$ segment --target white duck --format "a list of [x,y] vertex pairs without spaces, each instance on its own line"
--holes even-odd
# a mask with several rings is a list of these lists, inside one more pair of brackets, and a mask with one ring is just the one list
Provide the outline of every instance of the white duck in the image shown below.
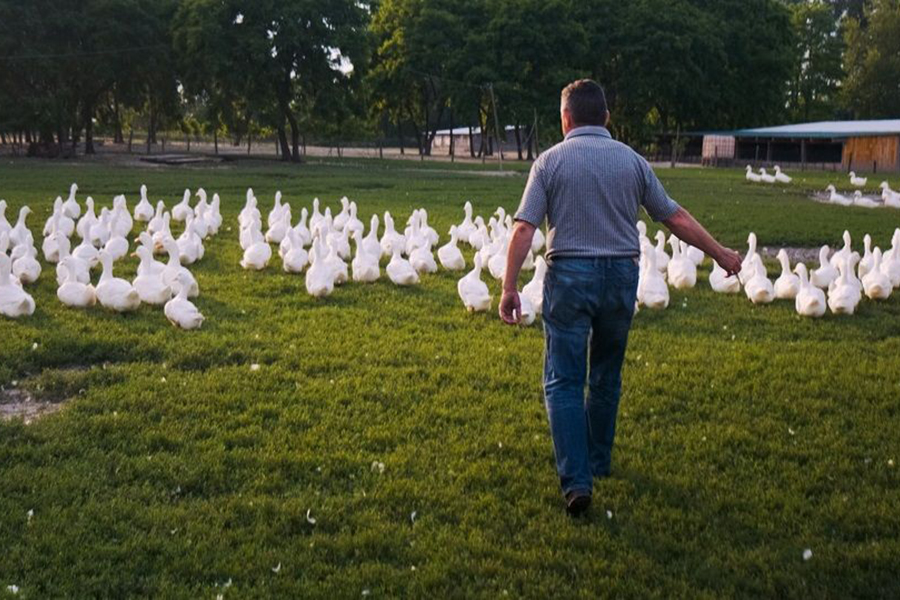
[[104,245],[103,250],[109,254],[114,262],[119,260],[127,255],[129,250],[129,243],[125,237],[116,232],[115,224],[118,222],[119,217],[117,214],[112,217],[110,229],[111,234]]
[[184,231],[176,240],[176,244],[179,248],[180,260],[183,265],[190,265],[202,259],[205,253],[205,248],[201,238],[196,231],[196,221],[192,215],[187,217],[187,224]]
[[386,271],[391,281],[397,285],[405,286],[419,283],[419,275],[415,268],[411,265],[409,261],[403,258],[401,252],[401,247],[397,244],[392,245],[392,257],[386,268]]
[[55,213],[54,218],[54,222],[51,233],[45,237],[42,243],[42,252],[47,262],[54,263],[58,263],[61,257],[69,255],[71,251],[71,243],[68,237],[61,231],[56,228],[62,213]]
[[669,261],[670,260],[665,248],[666,240],[666,236],[664,231],[658,230],[655,237],[657,243],[655,247],[657,269],[665,276]]
[[891,189],[887,181],[882,181],[879,187],[882,189],[881,196],[885,206],[892,208],[900,208],[900,192],[896,192]]
[[759,173],[760,180],[764,183],[773,184],[776,182],[776,178],[772,175],[768,174],[765,168],[760,168]]
[[23,284],[27,284],[36,282],[42,272],[42,268],[37,258],[37,251],[30,239],[28,242],[17,246],[13,250],[11,255],[12,265],[12,274]]
[[854,171],[850,171],[849,174],[850,184],[855,187],[864,187],[867,182],[867,177],[858,177]]
[[721,293],[733,294],[738,293],[741,289],[741,283],[738,277],[734,275],[729,276],[725,270],[716,262],[712,260],[713,264],[713,268],[709,276],[710,287],[716,292]]
[[746,167],[745,179],[748,181],[757,183],[761,181],[760,176],[753,172],[752,166],[748,165]]
[[664,309],[668,306],[670,298],[668,286],[656,264],[657,254],[652,246],[648,246],[647,251],[643,254],[637,291],[637,303],[651,309]]
[[686,245],[686,250],[685,255],[697,266],[701,266],[706,256],[704,252],[698,248],[690,245]]
[[312,296],[318,298],[327,296],[331,294],[334,288],[334,277],[325,259],[324,241],[318,237],[314,237],[310,253],[312,261],[310,266],[306,273],[305,280],[306,291]]
[[82,217],[78,221],[76,225],[75,231],[79,238],[83,240],[89,238],[90,230],[97,221],[93,198],[89,196],[85,199],[86,209]]
[[536,314],[542,314],[543,289],[547,268],[546,260],[541,256],[538,256],[535,260],[535,265],[534,274],[531,280],[523,288],[521,294],[529,299],[533,307]]
[[[145,265],[143,269],[139,269],[137,276],[133,281],[132,286],[137,292],[142,302],[152,305],[161,305],[167,302],[172,296],[172,287],[164,279],[164,269],[158,272],[147,265],[154,261],[151,251],[146,246],[140,246],[136,249],[136,253],[140,258],[141,264]],[[180,272],[174,276],[176,281]]]
[[296,230],[292,228],[288,232],[285,241],[287,244],[284,254],[282,256],[282,264],[284,272],[293,273],[300,273],[307,265],[309,261],[309,256],[303,245],[302,241]]
[[892,245],[891,249],[883,254],[881,266],[881,271],[888,276],[891,281],[892,287],[896,288],[900,286],[900,229],[894,231],[892,239]]
[[457,246],[459,235],[459,230],[454,224],[450,229],[450,241],[446,244],[438,249],[438,257],[441,264],[445,269],[453,271],[461,270],[465,269],[465,261],[461,251]]
[[830,184],[826,188],[826,190],[829,194],[829,202],[840,205],[845,206],[849,206],[853,204],[853,200],[852,199],[838,193],[836,190],[835,186]]
[[154,216],[154,210],[152,205],[149,201],[147,194],[147,187],[143,183],[140,188],[140,200],[135,207],[133,215],[135,221],[148,223]]
[[367,253],[374,256],[381,257],[385,255],[378,236],[380,221],[377,214],[373,214],[370,223],[370,229],[368,234],[363,239],[363,245]]
[[221,201],[218,193],[214,193],[213,198],[205,215],[203,215],[203,220],[207,223],[208,235],[216,235],[223,221],[223,219],[220,211]]
[[275,244],[279,244],[284,240],[288,230],[292,229],[291,221],[292,217],[290,205],[284,203],[280,212],[280,217],[270,226],[265,235],[266,242]]
[[114,198],[112,214],[116,219],[110,221],[111,234],[126,237],[130,234],[134,223],[133,219],[127,208],[127,201],[125,196],[120,194]]
[[71,251],[71,255],[87,264],[89,268],[93,268],[99,264],[99,250],[91,244],[86,237],[82,242]]
[[777,182],[782,183],[792,183],[792,178],[784,173],[782,171],[779,165],[774,165],[774,172],[775,172],[774,176]]
[[491,296],[487,285],[481,279],[482,264],[480,256],[476,255],[474,261],[474,266],[472,270],[458,281],[457,287],[458,293],[464,305],[469,312],[481,312],[490,310],[491,304]]
[[880,248],[876,248],[873,253],[873,259],[871,267],[868,273],[862,277],[862,283],[864,291],[867,297],[873,300],[882,300],[886,299],[891,295],[893,287],[891,280],[881,269],[882,256],[882,252]]
[[63,284],[66,274],[79,283],[87,284],[91,282],[90,270],[90,266],[85,262],[71,255],[61,256],[60,260],[56,267],[56,277],[58,286]]
[[745,283],[752,276],[751,265],[754,259],[753,258],[757,253],[757,238],[756,233],[752,232],[748,234],[748,250],[741,264],[741,270],[738,275],[738,277],[741,283]]
[[856,190],[853,197],[853,202],[854,206],[866,208],[877,208],[881,206],[880,203],[862,195],[862,191]]
[[406,237],[396,231],[393,218],[389,212],[385,212],[384,217],[385,227],[385,231],[380,241],[383,252],[383,256],[393,256],[394,246],[398,247],[401,251],[405,251],[406,245]]
[[326,241],[328,252],[323,259],[333,277],[335,285],[340,285],[347,282],[349,278],[348,268],[347,264],[343,261],[338,253],[333,239]]
[[35,307],[35,303],[32,297],[17,284],[11,274],[11,265],[10,258],[4,253],[0,253],[0,314],[7,317],[16,318],[33,314]]
[[71,183],[69,195],[63,206],[64,214],[71,219],[78,219],[81,213],[81,209],[75,197],[78,187],[76,183]]
[[357,229],[353,234],[356,247],[356,255],[351,264],[353,280],[359,282],[373,282],[378,280],[380,276],[380,267],[379,262],[381,249],[379,248],[377,254],[370,254],[366,248],[361,232]]
[[283,206],[281,200],[283,196],[280,190],[276,192],[273,207],[268,214],[266,225],[270,228],[282,218],[282,214]]
[[12,228],[6,216],[7,204],[5,200],[0,199],[0,234],[4,233],[8,234]]
[[161,200],[157,202],[155,215],[148,224],[147,231],[152,235],[153,235],[167,227],[164,216],[171,213],[166,213],[164,202]]
[[364,225],[361,220],[357,218],[358,208],[356,202],[350,202],[349,215],[342,228],[344,232],[352,236],[355,231],[359,231],[361,234],[364,230]]
[[180,254],[177,245],[174,241],[169,241],[166,245],[165,250],[168,255],[168,261],[162,273],[163,281],[172,289],[173,293],[177,292],[179,284],[180,276],[184,274],[184,279],[190,283],[188,296],[192,298],[199,296],[199,285],[191,272],[180,263]]
[[799,263],[795,266],[795,270],[800,280],[800,288],[795,299],[795,309],[798,314],[802,316],[818,318],[824,315],[826,308],[826,300],[824,291],[812,285],[808,279],[807,268],[804,263]]
[[32,235],[26,224],[27,217],[34,212],[27,206],[23,206],[19,212],[18,219],[16,223],[8,233],[10,243],[14,247],[23,244],[28,243],[29,239],[33,239]]
[[800,278],[792,272],[787,252],[782,248],[778,253],[777,257],[781,265],[782,269],[781,275],[777,278],[774,285],[775,297],[779,299],[795,299],[800,289]]
[[833,254],[829,261],[832,266],[836,268],[852,253],[852,239],[849,231],[845,230],[842,236],[844,246]]
[[146,253],[136,253],[132,256],[137,256],[141,259],[137,269],[137,275],[152,274],[161,275],[167,265],[154,259],[154,245],[150,234],[145,231],[140,233],[139,237],[140,247],[147,249]]
[[869,234],[865,234],[864,239],[864,254],[858,266],[858,272],[861,279],[863,277],[871,271],[874,260],[871,244],[871,237]]
[[820,248],[819,257],[820,267],[811,273],[810,280],[812,285],[819,288],[826,289],[837,278],[839,274],[836,268],[831,265],[829,261],[828,256],[830,249],[826,244]]
[[342,209],[333,219],[333,227],[341,232],[349,218],[350,200],[345,196],[340,199]]
[[190,200],[192,195],[190,189],[185,189],[183,195],[182,201],[178,203],[171,209],[172,219],[177,222],[185,222],[189,216],[193,216],[194,212],[190,204]]
[[534,234],[532,240],[531,251],[534,253],[539,253],[544,246],[545,242],[545,237],[540,227],[534,229]]
[[62,273],[63,279],[57,290],[57,296],[61,303],[67,306],[75,308],[84,308],[94,306],[97,300],[94,287],[89,283],[84,283],[79,281],[71,274],[65,263],[59,265],[59,269]]
[[528,326],[534,323],[537,313],[535,308],[529,297],[525,296],[521,293],[519,293],[520,307],[520,320],[519,325]]
[[155,253],[163,253],[165,250],[169,243],[175,243],[175,239],[172,234],[170,226],[171,216],[170,212],[166,212],[162,218],[163,223],[161,228],[152,234]]
[[437,272],[437,264],[431,249],[431,241],[426,239],[424,245],[418,247],[411,252],[409,256],[409,262],[419,274],[432,273]]
[[258,228],[252,228],[249,230],[251,237],[251,243],[245,250],[240,264],[244,269],[253,270],[262,270],[267,266],[272,254],[272,249],[263,237]]
[[504,280],[507,265],[509,237],[504,236],[497,247],[496,251],[491,256],[487,263],[490,274],[497,280]]
[[774,286],[767,276],[766,270],[759,255],[754,255],[752,266],[753,274],[750,278],[744,285],[744,291],[749,300],[754,304],[765,304],[770,303],[774,300],[775,296]]
[[188,330],[196,329],[200,328],[205,318],[193,303],[188,298],[189,281],[185,278],[183,274],[179,274],[178,281],[178,291],[175,297],[166,302],[164,308],[164,313],[167,319],[174,325],[180,328]]
[[261,223],[261,214],[257,206],[258,202],[256,197],[254,196],[252,188],[248,188],[246,195],[246,202],[244,207],[240,213],[238,218],[239,226],[243,228],[249,227],[251,223],[255,221]]
[[850,276],[851,267],[849,257],[840,266],[840,274],[837,283],[829,293],[827,303],[829,308],[833,314],[843,314],[852,315],[861,298],[860,290],[850,282]]
[[318,197],[314,198],[312,203],[313,209],[310,215],[309,228],[311,232],[315,232],[318,224],[322,220],[323,216],[319,209],[320,205]]
[[103,267],[103,271],[96,289],[96,296],[101,305],[116,312],[125,312],[135,310],[139,307],[141,302],[139,295],[130,282],[113,276],[113,262],[110,254],[100,251],[100,261]]
[[693,288],[696,284],[696,275],[697,277],[696,265],[688,258],[682,254],[679,240],[674,235],[669,237],[669,242],[672,248],[672,256],[667,268],[668,279],[668,283],[677,289],[684,289]]
[[459,239],[468,243],[469,236],[477,229],[472,220],[473,214],[473,208],[471,202],[466,201],[464,207],[464,219],[456,226],[457,230],[457,234]]

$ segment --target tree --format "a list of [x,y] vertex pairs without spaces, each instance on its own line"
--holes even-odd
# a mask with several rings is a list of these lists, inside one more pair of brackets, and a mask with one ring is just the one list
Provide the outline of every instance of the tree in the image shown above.
[[851,18],[846,21],[845,39],[847,46],[845,61],[847,76],[844,86],[844,102],[846,107],[856,118],[893,118],[900,114],[900,0],[873,0],[867,6],[865,15],[868,26],[864,26],[859,20]]
[[842,59],[844,44],[831,6],[820,0],[801,2],[793,5],[792,21],[796,35],[795,64],[789,88],[789,106],[794,120],[812,121],[832,118],[837,110],[840,85],[843,76]]
[[[278,130],[284,160],[300,161],[300,124],[298,115],[302,105],[352,80],[352,72],[341,71],[341,59],[363,62],[366,14],[364,7],[353,0],[258,0],[252,3],[237,1],[183,0],[173,24],[175,43],[180,55],[190,93],[203,97],[214,107],[212,112],[217,118],[232,117],[235,107],[244,107]],[[291,130],[291,145],[287,143],[285,121]]]

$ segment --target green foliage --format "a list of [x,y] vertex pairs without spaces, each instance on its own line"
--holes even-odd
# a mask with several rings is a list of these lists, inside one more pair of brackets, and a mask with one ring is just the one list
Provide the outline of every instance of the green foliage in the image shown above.
[[871,0],[866,9],[866,25],[856,19],[848,19],[845,36],[847,47],[845,61],[847,76],[844,86],[845,106],[858,118],[896,118],[900,112],[900,2],[896,0]]
[[805,122],[832,119],[838,107],[839,86],[844,74],[841,62],[844,48],[843,39],[831,6],[822,0],[803,2],[793,6],[792,22],[797,36],[796,61],[789,88],[789,104],[792,114],[792,120]]
[[[177,331],[149,306],[127,315],[61,307],[50,267],[34,287],[37,313],[20,321],[0,320],[0,381],[51,400],[72,399],[61,411],[35,423],[0,422],[0,594],[17,584],[20,597],[313,598],[396,597],[444,598],[737,597],[897,597],[900,554],[900,414],[897,407],[900,360],[900,295],[881,303],[864,301],[855,317],[801,320],[787,301],[754,307],[742,295],[725,297],[709,291],[703,266],[697,289],[674,293],[668,311],[638,313],[630,341],[612,477],[596,483],[595,506],[587,520],[571,521],[562,510],[540,385],[542,338],[539,326],[519,330],[502,325],[495,314],[468,315],[456,296],[456,276],[442,271],[413,288],[349,283],[319,302],[306,295],[302,276],[282,273],[277,257],[264,273],[242,271],[236,221],[247,186],[254,186],[265,215],[278,188],[297,211],[317,196],[334,209],[344,193],[359,202],[361,218],[390,209],[401,224],[414,207],[424,206],[443,239],[469,199],[479,214],[515,207],[525,176],[491,177],[429,163],[349,161],[342,167],[311,163],[302,172],[282,165],[242,163],[212,169],[116,168],[95,164],[39,164],[18,160],[0,165],[3,194],[13,209],[30,203],[36,230],[72,181],[102,204],[124,191],[133,205],[141,182],[170,206],[197,185],[221,194],[224,226],[193,270],[202,290],[196,303],[208,318],[199,332]],[[846,226],[858,241],[868,231],[880,246],[888,244],[895,220],[883,211],[812,203],[806,193],[824,188],[831,173],[800,174],[789,190],[749,185],[739,170],[660,170],[668,191],[729,243],[741,245],[752,228],[763,246],[837,244]],[[116,275],[133,277],[136,260],[116,264]]]

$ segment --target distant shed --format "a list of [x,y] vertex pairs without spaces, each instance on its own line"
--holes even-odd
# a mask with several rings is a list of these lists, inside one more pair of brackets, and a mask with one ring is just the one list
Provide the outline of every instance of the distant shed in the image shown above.
[[[704,144],[704,148],[715,149],[717,163],[727,158],[739,162],[798,163],[802,166],[817,164],[828,167],[865,172],[900,172],[900,119],[886,120],[850,121],[831,121],[736,130],[729,132],[705,132],[703,138],[710,137],[715,143]],[[724,145],[722,138],[734,137],[734,155],[723,156]],[[704,152],[704,162],[713,159]]]

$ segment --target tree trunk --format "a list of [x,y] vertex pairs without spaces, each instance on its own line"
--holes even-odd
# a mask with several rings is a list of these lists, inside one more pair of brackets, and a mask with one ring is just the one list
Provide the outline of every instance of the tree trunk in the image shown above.
[[522,143],[520,131],[520,125],[517,119],[515,127],[515,135],[517,147],[518,156],[518,160],[523,160]]
[[291,129],[291,144],[292,150],[291,161],[297,163],[301,163],[300,148],[300,136],[299,125],[291,110],[286,108],[285,113]]
[[470,158],[475,158],[476,156],[475,152],[473,127],[470,124],[468,127],[469,146],[470,154]]
[[113,100],[115,128],[114,133],[114,144],[120,144],[124,143],[122,123],[121,120],[120,107],[118,99],[117,90],[114,94]]
[[277,128],[278,140],[281,152],[281,161],[291,161],[291,152],[288,143],[284,124],[282,119]]
[[248,157],[251,153],[252,141],[252,134],[249,130],[247,136],[248,147],[247,151]]
[[91,155],[95,154],[95,150],[93,142],[93,107],[92,103],[85,103],[83,111],[83,118],[85,134],[85,155]]
[[128,147],[128,153],[131,154],[132,152],[132,147],[133,143],[134,131],[132,127],[129,132]]
[[400,151],[401,155],[405,155],[405,149],[403,133],[402,124],[402,119],[398,117],[397,122],[397,127],[400,146]]
[[450,137],[449,150],[451,162],[455,162],[455,145],[454,141],[455,137],[454,132],[454,120],[453,118],[454,114],[452,108],[450,110]]

